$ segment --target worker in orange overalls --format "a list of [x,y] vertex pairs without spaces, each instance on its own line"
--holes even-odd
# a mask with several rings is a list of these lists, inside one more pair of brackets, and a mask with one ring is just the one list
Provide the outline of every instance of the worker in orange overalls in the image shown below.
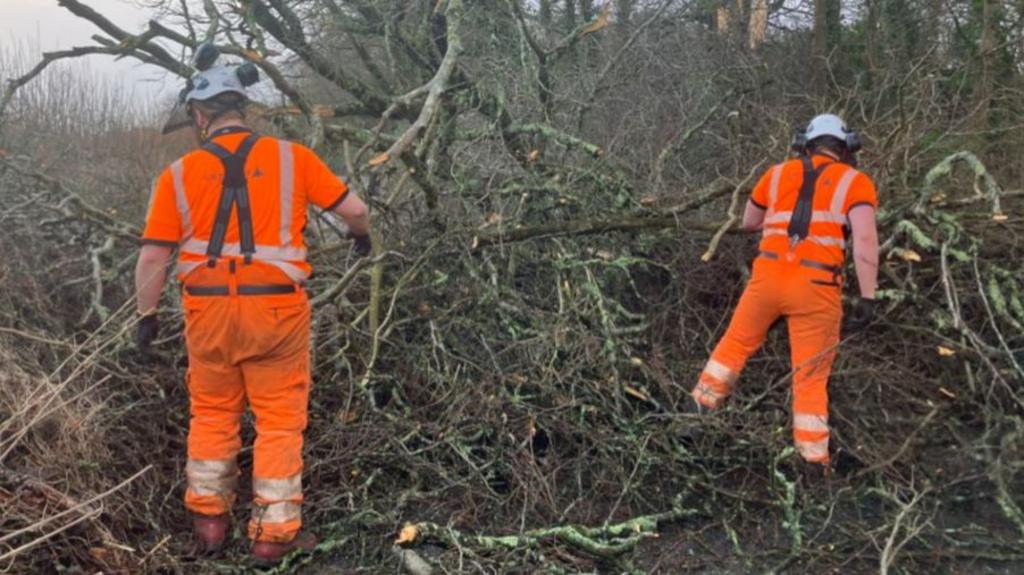
[[135,279],[140,320],[136,339],[145,350],[158,334],[157,308],[172,250],[178,249],[177,278],[181,282],[189,363],[187,383],[192,405],[188,444],[186,507],[192,512],[195,532],[206,550],[218,550],[225,540],[239,475],[236,457],[241,447],[240,424],[247,403],[254,413],[256,430],[253,477],[254,508],[248,527],[255,559],[274,563],[294,548],[312,549],[317,538],[301,529],[303,431],[306,426],[310,383],[310,305],[302,285],[310,273],[303,236],[309,203],[338,215],[348,224],[359,256],[370,252],[368,208],[310,149],[298,144],[255,133],[245,124],[246,86],[257,80],[256,68],[212,66],[218,54],[207,44],[197,52],[197,72],[181,95],[178,117],[171,120],[164,132],[191,124],[200,146],[169,166],[157,181],[150,204]]
[[793,432],[796,448],[805,461],[817,464],[809,468],[814,475],[825,476],[830,461],[827,382],[840,338],[842,272],[847,244],[851,239],[860,294],[847,321],[848,332],[862,329],[873,321],[878,264],[878,245],[875,215],[877,206],[876,189],[870,178],[854,168],[861,141],[835,114],[818,115],[793,141],[799,157],[773,167],[758,182],[745,209],[742,227],[749,231],[764,230],[758,257],[754,260],[752,274],[726,332],[706,364],[686,409],[698,413],[718,408],[733,389],[748,357],[761,346],[771,325],[780,317],[786,317],[791,347]]

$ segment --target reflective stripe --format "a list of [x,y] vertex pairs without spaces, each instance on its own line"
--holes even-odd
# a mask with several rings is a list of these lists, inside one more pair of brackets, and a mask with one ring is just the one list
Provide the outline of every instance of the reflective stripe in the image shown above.
[[808,235],[807,238],[820,246],[825,246],[838,248],[841,250],[846,250],[846,240],[841,237],[832,237],[825,235]]
[[[304,283],[309,276],[307,272],[301,268],[288,262],[275,260],[259,260],[277,268],[291,280],[299,284]],[[182,278],[184,278],[195,269],[200,266],[206,264],[206,261],[186,261],[179,258],[176,268],[177,274]]]
[[[845,224],[846,218],[841,215],[835,214],[830,211],[818,210],[813,212],[811,222],[814,223],[824,223]],[[792,216],[792,211],[774,212],[770,217],[765,217],[764,224],[788,224]]]
[[279,187],[280,193],[280,227],[279,231],[280,241],[283,246],[288,246],[291,242],[292,237],[291,232],[293,205],[294,179],[294,164],[292,144],[285,140],[278,140],[279,149],[280,177]]
[[829,432],[828,417],[823,415],[801,414],[794,414],[793,428],[813,432]]
[[183,278],[196,268],[206,262],[192,261],[184,261],[179,258],[177,263],[176,270],[177,274]]
[[818,461],[828,458],[828,438],[817,441],[794,441],[795,445],[803,458],[809,461]]
[[254,518],[260,523],[284,523],[301,519],[301,505],[297,503],[287,501],[283,501],[263,506],[259,506],[254,513]]
[[736,371],[713,359],[709,359],[703,371],[706,374],[718,381],[730,386],[735,382],[739,375]]
[[772,171],[769,192],[769,210],[773,210],[777,202],[779,189],[782,173],[782,165],[776,165]]
[[253,490],[256,497],[264,500],[273,501],[279,501],[299,498],[302,494],[301,473],[288,478],[254,478],[253,483]]
[[270,260],[265,262],[276,267],[282,271],[285,275],[295,282],[301,284],[309,277],[309,274],[301,268],[289,262],[274,260]]
[[843,208],[849,191],[853,181],[858,173],[855,169],[849,167],[843,175],[838,184],[835,192],[832,198],[831,209],[832,213],[840,217],[845,221],[845,217],[843,213]]
[[[261,245],[256,245],[253,257],[259,260],[269,261],[274,260],[305,260],[307,253],[306,249],[289,246],[281,247]],[[209,241],[193,239],[186,240],[181,246],[180,251],[189,254],[205,256]],[[221,256],[241,256],[241,248],[239,243],[225,243],[221,252]]]
[[[837,238],[829,236],[811,235],[804,239],[811,241],[823,246],[837,247],[844,250],[846,246],[846,241],[841,238]],[[763,233],[763,237],[774,236],[788,236],[787,230],[782,228],[764,228]]]
[[189,459],[186,465],[186,474],[189,488],[197,495],[204,496],[226,495],[232,493],[237,486],[239,472],[234,459],[220,460],[199,460]]
[[711,409],[717,408],[724,400],[727,395],[717,391],[706,383],[700,382],[695,387],[691,393],[691,397],[699,403],[704,406]]
[[180,215],[183,231],[183,238],[188,240],[193,234],[193,229],[190,210],[185,191],[183,175],[183,160],[179,159],[170,165],[177,207]]

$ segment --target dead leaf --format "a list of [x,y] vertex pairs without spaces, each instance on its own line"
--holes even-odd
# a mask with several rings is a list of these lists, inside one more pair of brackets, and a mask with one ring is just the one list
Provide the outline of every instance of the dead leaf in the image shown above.
[[397,545],[410,544],[414,542],[420,535],[419,529],[415,524],[407,523],[401,530],[394,543]]
[[99,561],[103,562],[107,562],[110,558],[110,550],[100,547],[93,547],[89,549],[89,554],[94,558]]
[[930,198],[931,202],[936,204],[944,202],[948,196],[944,193],[937,193]]
[[921,262],[922,260],[921,256],[916,252],[912,250],[907,249],[902,251],[901,257],[906,261],[911,262]]
[[347,425],[355,423],[359,419],[359,415],[358,411],[354,410],[340,410],[338,413],[338,418],[340,422]]
[[486,225],[495,225],[501,223],[503,220],[503,216],[499,213],[495,212],[488,215],[486,219]]
[[530,439],[534,438],[537,432],[535,420],[533,416],[529,416],[527,424],[527,434]]
[[386,152],[384,152],[369,160],[368,165],[371,167],[376,167],[384,164],[390,160],[390,155]]
[[250,60],[254,62],[260,62],[263,60],[263,56],[254,50],[248,49],[244,51],[244,55]]
[[597,18],[587,25],[581,30],[581,36],[597,32],[607,27],[609,23],[609,20],[611,4],[610,0],[605,2],[605,3],[600,13]]
[[653,195],[646,195],[641,197],[640,201],[641,205],[647,206],[654,205],[657,201],[657,197]]
[[1010,218],[1007,214],[1003,213],[997,213],[992,216],[992,220],[999,222],[1006,221]]
[[612,252],[605,250],[597,250],[595,253],[596,256],[601,259],[606,261],[610,261],[614,259],[614,255]]
[[631,365],[632,365],[636,367],[641,367],[645,364],[644,363],[642,359],[638,357],[631,357],[630,360]]
[[530,152],[527,159],[529,163],[533,163],[537,161],[540,157],[541,154],[539,150],[535,149]]
[[914,262],[918,263],[922,261],[921,255],[914,250],[899,248],[893,250],[892,254],[907,262]]
[[420,316],[426,318],[430,316],[432,312],[432,307],[429,302],[425,301],[420,301],[417,305],[417,311]]
[[624,386],[624,391],[628,394],[642,401],[649,401],[650,399],[648,395],[634,388],[627,385],[628,386]]
[[937,346],[937,352],[939,356],[946,357],[951,357],[956,355],[956,350],[943,346]]

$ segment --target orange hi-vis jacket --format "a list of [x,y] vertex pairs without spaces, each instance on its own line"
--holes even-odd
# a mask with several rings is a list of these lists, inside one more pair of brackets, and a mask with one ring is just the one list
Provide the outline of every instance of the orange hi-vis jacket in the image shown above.
[[766,173],[755,187],[751,199],[754,204],[766,210],[760,252],[817,262],[827,266],[840,267],[844,264],[847,235],[847,213],[854,207],[860,205],[877,206],[877,196],[874,184],[867,176],[852,167],[832,160],[824,156],[817,155],[812,158],[814,167],[820,169],[813,199],[813,211],[807,238],[793,247],[786,231],[799,197],[804,170],[802,160],[796,159],[776,165]]
[[[348,189],[311,150],[299,144],[264,136],[258,140],[248,156],[246,171],[255,245],[254,264],[276,268],[293,282],[301,284],[311,273],[303,237],[309,202],[329,212],[346,198]],[[179,280],[186,284],[189,273],[208,262],[207,252],[221,194],[224,169],[220,158],[199,148],[169,166],[158,179],[151,200],[142,242],[179,248],[177,271]],[[233,210],[225,234],[221,257],[239,259],[242,255],[237,211]],[[251,132],[240,129],[215,137],[214,142],[233,153]]]

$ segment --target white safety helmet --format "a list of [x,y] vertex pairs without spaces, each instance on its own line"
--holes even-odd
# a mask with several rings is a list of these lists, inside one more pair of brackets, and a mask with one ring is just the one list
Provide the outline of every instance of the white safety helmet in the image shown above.
[[226,93],[235,93],[241,96],[243,102],[249,98],[245,87],[255,84],[259,80],[258,69],[250,62],[234,68],[223,66],[211,66],[219,56],[219,51],[211,44],[203,44],[197,49],[194,65],[199,71],[188,80],[185,88],[180,92],[174,108],[163,129],[164,135],[189,125],[192,120],[189,110],[190,103],[194,101],[204,101]]
[[192,101],[200,101],[209,99],[224,93],[233,92],[247,98],[245,86],[238,73],[239,69],[230,69],[225,66],[218,66],[199,72],[192,77],[189,83],[190,87],[185,94],[183,99],[186,104]]
[[822,114],[813,118],[804,131],[798,130],[793,143],[794,150],[801,153],[805,151],[807,145],[819,138],[829,136],[834,137],[845,144],[849,152],[855,153],[861,149],[861,142],[857,132],[850,130],[839,116],[832,114]]

